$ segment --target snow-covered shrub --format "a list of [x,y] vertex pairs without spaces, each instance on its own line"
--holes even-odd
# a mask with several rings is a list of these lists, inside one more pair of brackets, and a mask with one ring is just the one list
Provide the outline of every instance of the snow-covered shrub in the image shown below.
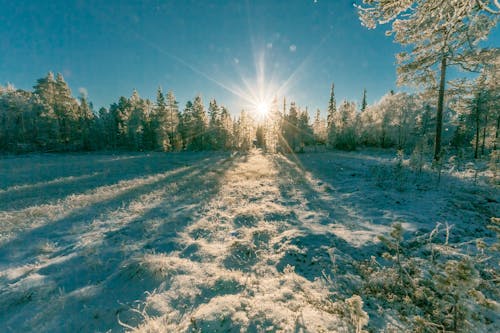
[[345,300],[346,305],[348,310],[350,314],[351,322],[355,329],[355,332],[358,333],[367,332],[362,328],[368,324],[369,318],[368,314],[363,310],[363,302],[362,298],[358,295],[353,295],[353,296]]
[[361,292],[367,297],[373,297],[383,304],[390,303],[390,307],[397,310],[401,316],[400,320],[408,327],[417,332],[468,331],[481,325],[482,329],[490,329],[488,325],[493,323],[498,304],[494,299],[500,296],[495,284],[498,279],[496,272],[498,264],[491,258],[498,258],[498,248],[487,247],[482,240],[478,240],[474,254],[464,253],[461,248],[462,244],[448,245],[450,227],[442,228],[437,227],[428,235],[405,240],[401,224],[395,223],[389,235],[380,238],[387,250],[380,258],[373,257],[369,260],[356,264],[365,282]]

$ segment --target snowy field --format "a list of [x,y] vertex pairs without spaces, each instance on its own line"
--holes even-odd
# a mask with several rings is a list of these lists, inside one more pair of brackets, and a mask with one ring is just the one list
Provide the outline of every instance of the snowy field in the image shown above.
[[[493,243],[493,233],[485,227],[500,210],[499,188],[489,184],[483,174],[444,172],[438,185],[436,174],[424,169],[421,175],[410,171],[406,165],[396,166],[393,153],[372,151],[347,153],[339,152],[308,153],[295,156],[270,155],[255,150],[247,154],[213,153],[89,154],[33,155],[0,159],[0,332],[97,332],[136,330],[143,332],[354,332],[353,315],[346,310],[345,301],[357,293],[364,299],[363,309],[371,316],[367,329],[402,331],[405,326],[390,303],[362,294],[363,279],[355,262],[363,262],[386,251],[378,236],[389,234],[394,221],[402,223],[405,239],[428,234],[439,224],[451,226],[449,243],[465,243],[480,238]],[[500,331],[498,307],[485,315],[488,320],[475,328],[479,331]],[[489,295],[498,302],[498,289]]]

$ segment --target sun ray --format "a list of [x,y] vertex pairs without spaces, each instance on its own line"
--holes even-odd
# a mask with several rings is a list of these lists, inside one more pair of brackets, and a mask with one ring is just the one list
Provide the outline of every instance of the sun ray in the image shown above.
[[[332,31],[328,32],[317,45],[308,54],[285,80],[280,79],[280,73],[274,65],[269,71],[266,67],[266,48],[264,45],[260,50],[257,46],[250,11],[249,0],[246,1],[248,16],[248,29],[251,47],[251,53],[254,63],[254,77],[249,77],[243,74],[239,66],[234,66],[238,81],[235,82],[223,81],[201,70],[193,64],[152,42],[145,36],[136,30],[127,29],[126,27],[119,26],[111,21],[124,35],[128,36],[132,35],[146,45],[177,62],[190,70],[194,73],[215,84],[224,90],[239,98],[242,107],[256,114],[258,118],[264,118],[269,111],[273,99],[278,96],[286,96],[292,85],[299,80],[299,76],[309,64],[316,53],[331,35]],[[93,12],[94,16],[102,16],[101,13]],[[281,81],[281,85],[276,83]]]

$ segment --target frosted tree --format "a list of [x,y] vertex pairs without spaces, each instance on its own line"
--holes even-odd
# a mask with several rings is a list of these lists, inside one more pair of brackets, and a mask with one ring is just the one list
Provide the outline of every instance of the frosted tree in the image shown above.
[[171,148],[171,142],[169,132],[169,116],[164,94],[160,86],[157,91],[156,105],[154,111],[154,116],[153,127],[156,133],[156,144],[159,149],[163,151],[169,151]]
[[266,150],[272,152],[277,152],[278,148],[282,143],[282,137],[281,132],[282,126],[283,116],[279,108],[278,102],[278,98],[276,96],[271,103],[270,109],[268,114],[265,120],[265,136]]
[[310,124],[309,125],[310,119],[307,107],[305,110],[299,112],[298,125],[297,123],[298,135],[298,140],[300,149],[300,153],[304,151],[304,147],[310,145],[314,142],[314,135],[313,130]]
[[123,148],[127,146],[128,138],[128,121],[132,110],[130,101],[125,97],[121,96],[118,101],[118,102],[111,105],[109,110],[111,119],[110,129],[112,133],[110,134],[115,138],[112,140],[113,144],[112,148],[122,147]]
[[294,152],[299,145],[299,131],[298,127],[299,115],[298,109],[295,102],[290,103],[290,108],[288,114],[284,116],[283,127],[283,136],[286,142],[286,149],[290,152]]
[[36,136],[37,145],[43,150],[47,149],[51,150],[56,148],[58,144],[59,128],[58,118],[55,112],[54,107],[56,91],[55,79],[53,73],[49,72],[46,77],[37,80],[33,92],[34,96],[33,101],[35,110],[37,117],[37,126],[38,130]]
[[321,118],[321,112],[318,108],[315,113],[313,125],[313,128],[314,138],[317,143],[325,144],[326,143],[327,133],[327,128],[325,120]]
[[168,132],[169,140],[171,144],[173,149],[178,150],[181,148],[182,144],[180,136],[178,132],[178,128],[180,120],[178,103],[173,92],[174,91],[169,90],[166,96],[166,129]]
[[116,132],[115,123],[110,112],[104,107],[102,107],[97,111],[94,126],[95,144],[97,149],[110,149],[116,146]]
[[360,131],[360,144],[368,146],[375,146],[377,141],[376,136],[373,130],[374,114],[374,106],[368,106],[365,110],[360,116],[360,124],[361,122]]
[[479,52],[478,43],[486,38],[492,28],[496,25],[498,10],[498,1],[466,0],[447,1],[435,0],[409,0],[405,1],[393,0],[378,1],[372,0],[364,0],[365,6],[357,6],[362,23],[369,28],[374,28],[379,24],[393,23],[387,34],[394,35],[395,40],[408,50],[397,55],[398,69],[398,84],[405,84],[413,83],[431,88],[438,87],[434,159],[439,160],[441,152],[441,138],[442,134],[444,101],[447,69],[452,65],[459,65],[469,69],[482,62],[480,58],[485,52]]
[[80,143],[81,148],[85,150],[90,150],[94,149],[96,145],[94,133],[95,125],[95,117],[93,112],[91,103],[89,103],[85,94],[80,95],[80,102],[78,108],[78,129],[81,142]]
[[[496,142],[498,138],[500,99],[500,89],[498,83],[498,67],[494,62],[483,68],[480,75],[472,84],[469,92],[470,98],[465,98],[465,113],[469,121],[472,132],[468,137],[466,133],[463,137],[468,138],[473,137],[472,143],[474,148],[474,158],[478,159],[480,155],[485,155],[488,147],[496,151]],[[467,133],[466,129],[461,131]]]
[[484,83],[479,88],[484,91],[486,101],[485,110],[484,124],[482,136],[482,154],[484,155],[485,151],[488,146],[494,153],[497,149],[500,126],[500,87],[499,83],[500,79],[499,71],[500,63],[500,51],[498,49],[494,59],[482,69],[482,76],[484,76]]
[[55,91],[53,108],[58,120],[59,130],[59,142],[65,146],[65,150],[69,148],[68,145],[77,139],[78,135],[79,134],[72,130],[76,127],[78,119],[77,115],[78,105],[76,101],[72,96],[71,90],[60,73],[57,73],[55,81]]
[[194,116],[193,113],[193,104],[191,101],[187,101],[182,113],[181,117],[181,121],[179,127],[179,132],[180,132],[183,144],[183,148],[186,149],[191,146],[191,142],[194,136],[193,127]]
[[336,134],[334,144],[334,146],[340,149],[352,150],[356,148],[357,142],[357,127],[356,118],[357,120],[356,103],[344,100],[337,111],[334,115],[333,120],[334,127],[336,130]]
[[[485,76],[481,75],[477,81],[477,90],[473,93],[473,97],[470,103],[471,111],[471,115],[473,120],[475,132],[474,139],[474,157],[476,160],[479,156],[479,149],[481,137],[481,129],[484,128],[484,132],[483,139],[485,136],[488,119],[487,105],[488,95],[484,88],[485,84]],[[484,153],[484,139],[483,141],[482,155]]]
[[242,110],[240,114],[238,119],[234,123],[234,131],[233,129],[234,137],[234,149],[242,151],[248,151],[252,146],[252,141],[255,136],[255,132],[253,128],[251,119],[246,111]]
[[129,100],[131,110],[130,115],[128,119],[127,130],[127,142],[130,149],[135,150],[141,150],[144,146],[145,126],[147,110],[145,101],[140,98],[137,91],[135,89],[132,95]]
[[226,107],[222,106],[220,109],[220,130],[219,139],[221,140],[220,144],[222,149],[227,150],[231,149],[233,139],[232,130],[233,126],[233,122],[230,113]]
[[32,101],[32,93],[25,91],[16,89],[12,86],[8,86],[0,91],[0,150],[8,150],[18,152],[23,152],[33,150],[33,147],[36,130],[35,124],[36,118],[33,112]]
[[211,99],[209,103],[208,114],[208,118],[209,120],[207,138],[209,148],[216,150],[221,148],[221,141],[220,137],[221,133],[221,125],[220,109],[215,99]]
[[206,133],[208,121],[204,106],[200,95],[195,97],[193,104],[193,114],[192,131],[193,135],[191,143],[191,149],[198,150],[202,150],[206,148],[207,142],[206,137]]
[[33,93],[37,95],[42,103],[46,104],[48,107],[54,105],[55,101],[56,89],[55,79],[53,73],[49,72],[46,77],[38,79],[34,87]]

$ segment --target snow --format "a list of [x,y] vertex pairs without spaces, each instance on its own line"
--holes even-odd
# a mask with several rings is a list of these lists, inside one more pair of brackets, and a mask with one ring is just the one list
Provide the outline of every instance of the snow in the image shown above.
[[[487,179],[464,173],[444,173],[438,185],[436,174],[427,170],[419,177],[405,169],[400,183],[393,170],[394,154],[375,150],[349,153],[325,152],[286,156],[266,154],[254,149],[249,154],[211,153],[64,154],[4,157],[0,164],[0,331],[96,331],[101,332],[133,329],[140,332],[191,331],[237,332],[260,331],[349,332],[351,318],[343,309],[344,300],[353,296],[361,281],[353,265],[353,260],[365,260],[384,251],[378,236],[388,234],[392,222],[401,222],[407,237],[428,233],[439,223],[453,225],[451,237],[464,242],[491,237],[485,226],[499,208],[499,189],[480,181]],[[364,307],[379,328],[399,325],[391,308],[379,315],[374,304]]]

